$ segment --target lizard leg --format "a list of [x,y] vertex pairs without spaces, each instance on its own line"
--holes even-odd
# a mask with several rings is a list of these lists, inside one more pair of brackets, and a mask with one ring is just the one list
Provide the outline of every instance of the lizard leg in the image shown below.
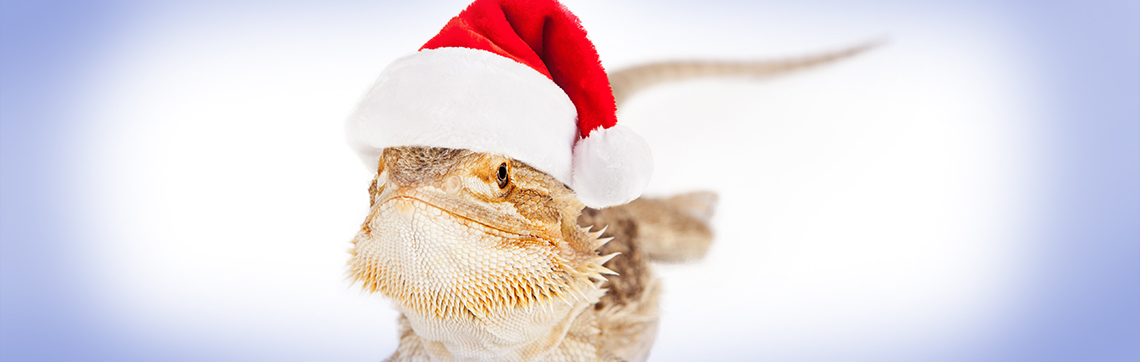
[[717,198],[716,193],[705,191],[680,194],[667,198],[640,198],[627,204],[600,210],[585,209],[578,224],[600,227],[607,226],[607,235],[621,235],[631,238],[638,248],[649,260],[663,262],[675,262],[698,259],[706,253],[713,237],[709,222],[714,211]]

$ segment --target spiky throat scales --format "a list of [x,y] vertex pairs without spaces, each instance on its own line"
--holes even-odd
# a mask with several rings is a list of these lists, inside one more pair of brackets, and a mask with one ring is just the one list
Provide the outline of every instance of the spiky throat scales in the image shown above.
[[370,192],[372,199],[371,211],[354,240],[349,273],[367,289],[392,299],[398,309],[406,315],[417,335],[442,344],[440,354],[465,354],[469,356],[513,351],[518,357],[535,356],[554,347],[575,316],[600,297],[604,261],[613,256],[598,257],[599,236],[580,229],[575,223],[583,206],[565,186],[548,175],[503,156],[459,150],[435,148],[404,147],[385,150]]

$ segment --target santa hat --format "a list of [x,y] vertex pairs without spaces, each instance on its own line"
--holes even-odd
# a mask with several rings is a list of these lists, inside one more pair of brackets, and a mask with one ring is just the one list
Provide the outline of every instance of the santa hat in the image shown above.
[[398,146],[425,146],[469,149],[474,151],[505,154],[547,173],[570,187],[587,206],[598,208],[627,203],[641,194],[653,171],[650,150],[642,138],[628,128],[616,124],[616,108],[609,82],[595,49],[576,17],[555,0],[477,0],[452,20],[416,53],[396,60],[386,68],[345,125],[348,142],[370,169],[376,166],[384,148]]

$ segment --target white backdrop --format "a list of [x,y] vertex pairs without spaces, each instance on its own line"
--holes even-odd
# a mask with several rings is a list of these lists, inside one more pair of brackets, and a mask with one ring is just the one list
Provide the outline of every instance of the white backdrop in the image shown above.
[[[619,121],[640,132],[655,150],[656,172],[648,194],[661,195],[696,189],[714,190],[722,197],[714,222],[718,238],[704,261],[659,267],[664,283],[662,324],[651,360],[910,360],[969,353],[1006,328],[1026,301],[1021,297],[1029,269],[1025,256],[1036,191],[1035,65],[999,14],[963,6],[737,4],[565,1],[582,20],[608,69],[661,59],[753,59],[807,55],[880,38],[890,39],[886,46],[842,63],[768,80],[702,80],[654,88],[632,99],[619,113]],[[86,235],[81,260],[94,309],[124,338],[156,349],[210,351],[221,359],[270,360],[380,360],[396,348],[395,314],[381,297],[365,295],[343,279],[349,241],[366,214],[369,176],[344,144],[342,121],[385,64],[418,48],[466,5],[462,0],[420,4],[259,5],[175,4],[141,8],[119,26],[120,35],[97,61],[76,113],[91,121],[67,134],[75,146],[76,189],[67,191],[86,206],[74,210]]]

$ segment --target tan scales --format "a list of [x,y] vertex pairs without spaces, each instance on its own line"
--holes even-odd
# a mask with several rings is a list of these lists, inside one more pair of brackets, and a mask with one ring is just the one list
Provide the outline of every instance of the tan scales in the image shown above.
[[[584,207],[571,190],[551,176],[507,156],[456,149],[421,147],[385,148],[369,191],[372,207],[353,242],[348,274],[366,290],[388,296],[399,313],[400,345],[387,361],[646,361],[656,334],[660,288],[649,262],[694,260],[704,255],[713,239],[708,223],[717,197],[711,192],[697,192],[661,199],[641,198],[624,205],[597,210]],[[874,45],[866,45],[832,53],[788,61],[740,62],[683,62],[657,63],[610,74],[618,103],[638,90],[658,82],[706,76],[744,76],[771,75],[835,61],[865,51]]]

